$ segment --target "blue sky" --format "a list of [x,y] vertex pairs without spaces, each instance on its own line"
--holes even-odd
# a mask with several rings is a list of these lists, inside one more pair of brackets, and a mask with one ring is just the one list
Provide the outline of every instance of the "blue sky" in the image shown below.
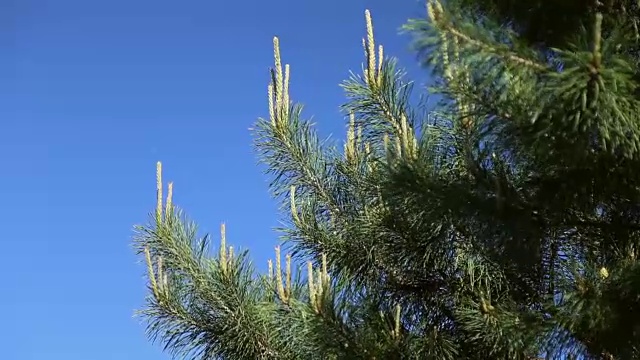
[[174,201],[201,225],[202,230],[217,233],[220,222],[225,221],[230,243],[249,249],[261,269],[277,243],[278,213],[268,193],[267,178],[256,164],[249,127],[267,112],[266,90],[272,58],[272,36],[279,35],[284,61],[292,65],[292,99],[306,103],[306,114],[314,117],[323,133],[342,136],[345,123],[337,108],[345,99],[338,85],[351,70],[359,71],[363,52],[359,42],[364,33],[364,9],[372,9],[378,42],[385,44],[385,53],[398,56],[416,80],[426,79],[426,73],[417,71],[415,56],[408,50],[409,38],[398,36],[398,29],[408,18],[424,15],[422,4],[414,0],[237,1],[87,0],[12,0],[0,2],[0,189],[2,225],[0,267],[3,278],[0,296],[2,318],[0,358],[8,360],[148,360],[169,358],[145,338],[143,325],[131,315],[143,304],[145,292],[144,271],[131,248],[132,225],[145,221],[154,204],[154,162],[163,161],[165,179],[175,181]]

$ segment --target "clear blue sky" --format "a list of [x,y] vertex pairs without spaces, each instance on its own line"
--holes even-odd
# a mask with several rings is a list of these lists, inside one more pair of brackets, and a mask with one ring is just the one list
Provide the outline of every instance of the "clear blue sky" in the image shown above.
[[[217,233],[220,221],[227,222],[228,238],[235,246],[248,247],[261,269],[277,243],[277,236],[271,229],[279,223],[276,208],[267,191],[267,179],[256,164],[249,127],[267,112],[268,67],[272,64],[272,35],[280,36],[284,61],[292,65],[292,97],[307,104],[306,115],[313,115],[323,133],[342,135],[345,123],[338,109],[344,98],[339,85],[350,69],[359,71],[363,52],[359,42],[364,33],[364,9],[372,9],[378,41],[386,45],[386,54],[398,55],[409,69],[416,69],[414,56],[408,49],[409,40],[397,31],[407,18],[424,15],[422,4],[413,0],[238,1],[188,0],[180,1],[148,0],[12,0],[0,2],[0,217],[1,231],[0,268],[3,279],[0,288],[0,358],[4,360],[148,360],[169,358],[145,339],[144,328],[131,314],[142,306],[145,294],[144,271],[131,248],[132,225],[145,221],[153,206],[155,161],[164,161],[165,179],[175,181],[175,199],[205,230]],[[418,81],[426,78],[425,73],[410,71]]]

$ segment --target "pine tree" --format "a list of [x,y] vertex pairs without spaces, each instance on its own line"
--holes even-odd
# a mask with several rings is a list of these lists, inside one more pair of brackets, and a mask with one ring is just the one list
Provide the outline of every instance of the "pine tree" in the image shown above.
[[[196,225],[171,203],[172,184],[165,199],[158,165],[158,204],[150,225],[138,227],[134,244],[147,261],[150,293],[144,315],[151,339],[161,341],[169,353],[203,359],[532,359],[542,356],[551,359],[636,359],[640,357],[640,272],[639,262],[640,136],[638,85],[639,5],[631,1],[514,1],[428,0],[428,18],[410,21],[405,28],[414,36],[416,49],[438,82],[431,90],[443,99],[434,110],[412,105],[413,85],[374,40],[371,16],[366,12],[365,61],[362,72],[344,82],[348,128],[344,148],[320,139],[298,104],[289,97],[289,65],[282,65],[277,37],[274,41],[274,66],[268,91],[269,117],[256,124],[256,149],[271,173],[273,196],[282,202],[286,227],[279,229],[291,249],[283,264],[279,246],[266,274],[255,274],[246,252],[236,253],[227,245],[222,225],[220,250],[210,254],[209,236],[199,237]],[[307,260],[306,272],[293,268]]]
[[[638,153],[640,136],[638,85],[640,7],[636,1],[572,1],[450,0],[445,3],[429,2],[430,21],[413,21],[407,27],[417,35],[417,48],[447,78],[439,88],[448,97],[449,117],[452,113],[468,128],[466,168],[476,183],[469,203],[476,203],[474,216],[465,216],[465,223],[474,218],[487,229],[475,228],[472,233],[482,239],[481,246],[497,253],[502,273],[510,277],[510,288],[516,290],[514,315],[523,314],[522,305],[542,316],[530,326],[541,350],[555,358],[561,355],[591,358],[638,359],[639,328],[638,207]],[[468,202],[454,211],[461,212],[468,208]],[[516,298],[528,293],[525,302]]]

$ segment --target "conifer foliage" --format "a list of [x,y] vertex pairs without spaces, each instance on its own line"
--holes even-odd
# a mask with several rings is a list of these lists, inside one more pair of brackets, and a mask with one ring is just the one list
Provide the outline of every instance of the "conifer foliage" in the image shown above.
[[[539,359],[640,359],[640,185],[639,8],[635,1],[611,0],[593,1],[427,0],[428,18],[407,23],[421,58],[433,73],[442,102],[428,112],[411,105],[412,83],[375,41],[370,13],[366,12],[365,60],[362,73],[353,75],[342,84],[348,98],[343,108],[349,125],[344,147],[321,139],[289,93],[290,66],[282,64],[278,39],[274,39],[274,64],[268,89],[269,119],[259,119],[255,129],[256,149],[269,171],[273,196],[283,204],[286,227],[279,229],[292,251],[283,257],[278,246],[267,275],[255,273],[247,254],[227,246],[223,224],[218,251],[211,251],[210,237],[198,235],[197,227],[172,202],[172,184],[164,197],[160,162],[157,173],[157,208],[149,225],[136,227],[135,245],[148,267],[149,295],[142,311],[150,338],[161,342],[169,354],[195,359]],[[293,266],[306,261],[306,269]]]

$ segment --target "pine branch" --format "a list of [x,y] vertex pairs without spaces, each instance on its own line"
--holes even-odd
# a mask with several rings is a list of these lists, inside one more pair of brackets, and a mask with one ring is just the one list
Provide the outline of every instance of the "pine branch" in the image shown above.
[[[636,4],[616,2],[586,5],[573,0],[552,6],[537,0],[532,3],[497,0],[482,3],[487,13],[477,14],[476,0],[428,1],[430,21],[412,21],[407,28],[415,34],[418,51],[432,51],[429,58],[440,77],[434,90],[445,96],[435,117],[422,119],[410,104],[411,84],[375,40],[370,12],[365,12],[364,71],[342,84],[347,94],[348,128],[343,152],[320,140],[310,121],[302,119],[302,107],[292,102],[289,93],[290,67],[282,64],[278,38],[274,39],[274,64],[268,89],[269,118],[258,120],[256,146],[273,179],[271,190],[286,208],[283,238],[292,248],[282,259],[280,246],[266,276],[255,276],[244,252],[236,253],[227,244],[223,225],[219,252],[208,254],[208,237],[199,238],[195,224],[188,222],[171,202],[172,184],[165,204],[160,163],[157,178],[158,200],[151,225],[138,228],[136,243],[147,264],[149,295],[145,311],[149,336],[164,343],[167,352],[199,359],[484,359],[559,357],[636,359],[640,333],[638,291],[640,287],[639,174],[640,127],[635,120],[640,110]],[[550,24],[540,9],[569,9],[579,5],[586,12],[566,14],[568,24]],[[533,13],[563,39],[551,40],[521,14]],[[307,274],[293,270],[295,262],[308,262]],[[575,27],[578,18],[586,19],[584,27]]]
[[417,140],[413,129],[415,120],[408,103],[412,90],[412,83],[404,81],[404,71],[396,71],[396,59],[385,59],[382,45],[379,46],[378,57],[376,58],[373,28],[370,12],[366,12],[367,35],[363,42],[365,50],[365,67],[362,75],[352,74],[350,79],[342,84],[349,101],[342,107],[345,112],[356,115],[357,125],[362,129],[367,141],[377,146],[383,145],[383,137],[385,134],[395,137],[401,152],[409,156],[414,156],[417,149]]

